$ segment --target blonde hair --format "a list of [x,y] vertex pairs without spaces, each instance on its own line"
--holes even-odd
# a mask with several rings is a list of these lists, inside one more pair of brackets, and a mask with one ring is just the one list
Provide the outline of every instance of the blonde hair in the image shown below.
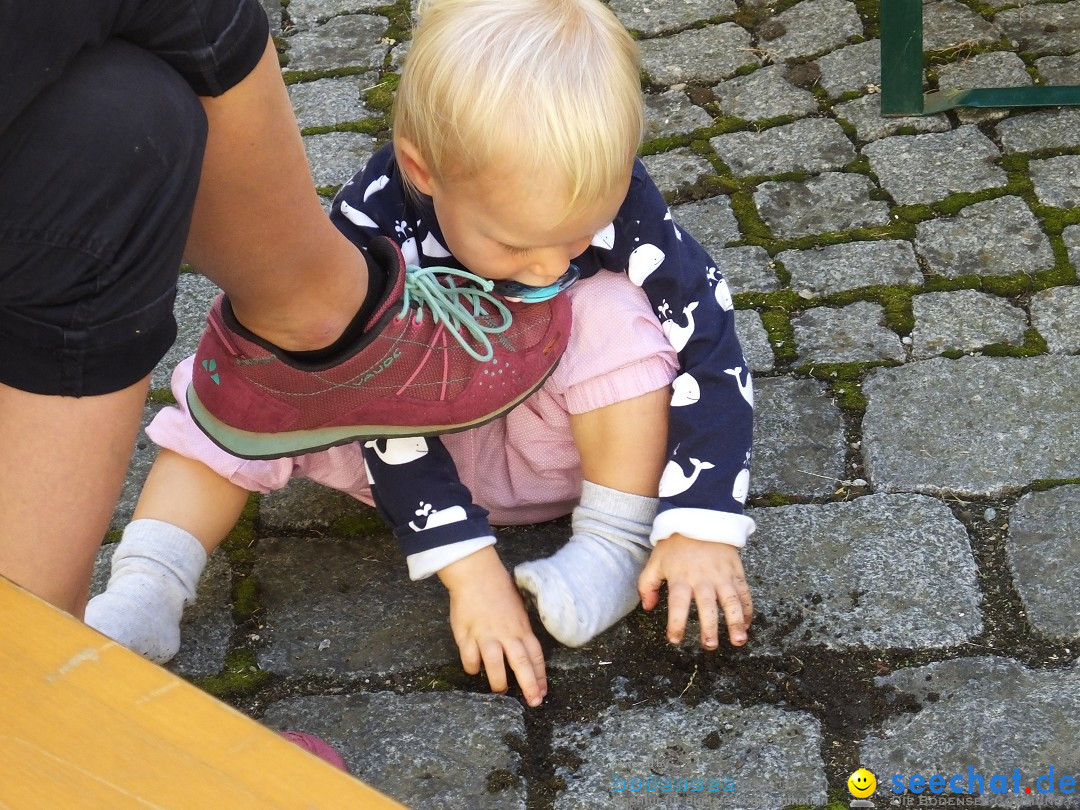
[[420,0],[420,19],[404,66],[394,105],[394,137],[405,137],[419,150],[432,174],[439,180],[472,178],[485,169],[511,160],[529,172],[540,172],[564,183],[570,207],[595,201],[625,181],[627,169],[641,142],[644,116],[637,45],[608,8],[596,0]]

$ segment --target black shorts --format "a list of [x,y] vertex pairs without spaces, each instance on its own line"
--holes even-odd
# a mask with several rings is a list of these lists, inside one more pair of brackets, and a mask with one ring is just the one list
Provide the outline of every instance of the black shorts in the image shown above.
[[264,53],[269,29],[265,13],[256,0],[0,0],[0,383],[34,393],[78,396],[102,394],[123,389],[149,374],[177,334],[172,308],[205,146],[206,120],[197,96],[222,94],[247,75]]

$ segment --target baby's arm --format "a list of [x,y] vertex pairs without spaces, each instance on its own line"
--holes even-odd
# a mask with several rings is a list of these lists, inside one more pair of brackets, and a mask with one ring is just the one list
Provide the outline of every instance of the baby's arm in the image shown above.
[[[638,581],[638,589],[644,609],[652,610],[659,601],[659,587],[666,580],[668,584],[668,637],[674,644],[682,641],[691,602],[696,602],[701,628],[701,643],[705,648],[714,649],[718,646],[718,606],[724,613],[731,643],[737,646],[746,643],[746,633],[752,617],[752,604],[737,547],[725,543],[704,541],[674,534],[657,542]],[[655,493],[664,464],[670,392],[663,390],[574,416],[572,424],[586,480],[624,492],[642,494]]]
[[472,501],[471,494],[458,478],[453,460],[442,443],[430,438],[400,438],[365,442],[362,448],[376,506],[393,528],[406,556],[411,579],[420,579],[437,573],[449,591],[451,627],[466,673],[477,674],[483,664],[492,691],[503,692],[508,688],[504,661],[509,662],[529,706],[539,706],[548,690],[541,646],[532,631],[523,602],[495,550],[495,539],[487,519],[487,512]]
[[543,652],[539,642],[533,633],[520,595],[493,546],[488,546],[440,569],[438,576],[450,593],[450,623],[465,671],[474,675],[484,669],[493,692],[503,693],[508,689],[504,661],[509,662],[529,706],[540,706],[548,691]]
[[652,610],[659,602],[659,587],[666,580],[668,584],[668,614],[667,637],[673,645],[682,642],[691,602],[696,603],[700,627],[701,645],[708,650],[718,646],[719,610],[723,612],[730,642],[737,647],[745,644],[753,613],[751,596],[741,562],[739,549],[729,544],[696,540],[677,533],[657,542],[639,581],[639,590],[644,610]]
[[658,189],[638,163],[629,195],[613,227],[610,253],[599,257],[604,266],[625,270],[649,298],[681,365],[668,411],[667,465],[660,480],[658,513],[650,538],[656,549],[640,586],[644,607],[653,607],[661,580],[668,579],[669,638],[681,641],[691,598],[696,599],[702,621],[702,644],[716,647],[717,605],[721,601],[733,644],[743,643],[750,616],[750,600],[737,551],[754,529],[754,522],[742,512],[748,492],[753,410],[752,381],[736,335],[731,294],[715,263],[698,243],[676,225]]
[[[495,541],[486,512],[473,504],[470,492],[461,484],[455,467],[438,438],[390,440],[403,452],[394,458],[387,441],[365,443],[364,451],[377,507],[393,528],[407,556],[410,576],[415,580],[438,573],[450,591],[452,628],[466,671],[475,675],[483,662],[493,691],[502,692],[507,688],[503,656],[509,661],[529,705],[539,705],[546,691],[546,678],[538,641],[532,633],[524,607],[509,578],[492,547]],[[409,264],[441,265],[454,260],[443,252],[431,257],[423,253],[426,232],[422,225],[431,213],[419,210],[416,199],[406,191],[389,145],[375,154],[363,171],[341,189],[332,209],[331,220],[358,246],[364,247],[379,233],[398,242]],[[415,463],[400,464],[412,451],[418,456]],[[485,599],[496,599],[501,607],[495,611]]]

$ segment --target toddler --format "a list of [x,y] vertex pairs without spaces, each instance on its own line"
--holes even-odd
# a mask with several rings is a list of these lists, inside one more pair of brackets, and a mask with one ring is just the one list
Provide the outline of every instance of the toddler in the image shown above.
[[[394,137],[338,195],[330,217],[355,244],[364,247],[382,235],[397,243],[408,266],[470,272],[494,281],[497,294],[527,302],[564,294],[571,303],[573,325],[562,363],[539,391],[506,416],[479,428],[441,438],[372,440],[282,460],[243,460],[222,451],[196,427],[183,402],[192,374],[207,373],[188,360],[177,368],[172,383],[181,406],[164,409],[147,430],[162,449],[115,555],[108,590],[88,605],[87,623],[158,661],[176,654],[180,612],[192,600],[205,560],[236,521],[250,491],[273,491],[295,476],[307,476],[379,507],[399,538],[413,579],[437,574],[449,590],[451,626],[466,672],[485,670],[493,691],[506,690],[508,662],[529,705],[540,705],[547,689],[543,657],[520,594],[534,601],[545,628],[565,645],[582,645],[641,604],[651,610],[668,582],[668,640],[681,642],[692,601],[697,608],[702,646],[716,649],[722,611],[731,644],[744,645],[753,609],[738,552],[755,526],[742,511],[749,487],[753,386],[735,334],[732,300],[725,280],[706,252],[674,223],[665,201],[636,156],[644,118],[636,45],[599,0],[434,0],[424,4],[394,103]],[[544,521],[572,511],[572,537],[554,556],[517,565],[512,579],[495,551],[491,525]],[[497,382],[498,363],[482,369]]]

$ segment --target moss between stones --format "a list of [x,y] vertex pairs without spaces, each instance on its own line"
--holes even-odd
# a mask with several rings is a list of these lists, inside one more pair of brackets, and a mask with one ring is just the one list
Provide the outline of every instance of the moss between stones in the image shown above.
[[372,535],[386,530],[387,526],[375,509],[363,509],[362,511],[342,516],[333,523],[330,529],[330,533],[335,536],[347,536],[351,537]]
[[392,108],[393,100],[401,77],[395,73],[386,73],[377,84],[361,93],[364,101],[370,108],[384,111],[388,113]]
[[455,690],[470,691],[474,684],[474,677],[466,674],[459,664],[449,664],[437,670],[430,681],[425,680],[430,691],[448,691]]
[[331,125],[307,127],[301,131],[302,136],[319,135],[335,132],[351,132],[370,135],[380,135],[389,131],[389,126],[385,118],[368,119]]
[[1031,206],[1036,215],[1041,219],[1046,233],[1051,237],[1060,235],[1066,227],[1073,225],[1080,224],[1080,208],[1061,209],[1039,204],[1035,204]]
[[[858,141],[858,132],[856,126],[843,118],[839,117],[835,119],[846,136],[853,141]],[[869,169],[869,161],[867,158],[860,156],[865,164],[867,172]],[[864,171],[861,167],[858,171],[862,172]]]
[[860,413],[865,411],[868,402],[862,390],[862,379],[868,369],[894,367],[901,364],[897,361],[871,361],[858,363],[806,364],[799,370],[811,377],[832,383],[833,393],[839,407],[847,411]]
[[376,8],[374,13],[388,18],[389,25],[384,37],[398,41],[403,41],[411,39],[412,29],[412,17],[410,3],[406,0],[402,0],[391,4]]
[[254,619],[261,608],[259,601],[259,588],[257,580],[251,577],[241,577],[234,583],[232,597],[233,595],[232,615],[235,622],[239,624],[243,624]]
[[933,275],[927,277],[925,288],[926,292],[938,292],[962,290],[979,290],[1003,297],[1013,298],[1025,293],[1076,282],[1077,272],[1067,263],[1067,256],[1064,261],[1059,260],[1054,268],[1036,273],[1007,276],[989,276],[967,275],[950,278]]
[[854,290],[833,294],[823,298],[821,302],[831,306],[845,306],[860,301],[869,301],[877,303],[884,309],[886,325],[901,336],[909,335],[915,323],[912,306],[912,296],[921,290],[917,286],[893,286],[875,285]]
[[[774,258],[772,265],[779,281],[784,288],[790,288],[791,278],[791,274],[782,261]],[[794,301],[791,304],[792,306],[797,305]]]
[[747,130],[751,129],[751,122],[738,116],[724,115],[720,115],[715,118],[713,123],[710,127],[701,129],[702,136],[709,138],[728,133]]
[[337,78],[366,73],[380,69],[381,65],[371,65],[367,66],[355,66],[322,70],[284,71],[283,76],[284,83],[288,85],[328,78]]
[[880,35],[880,0],[854,0],[854,4],[857,12],[862,20],[865,35],[870,38],[878,38]]
[[794,334],[790,319],[789,312],[781,309],[769,309],[760,313],[761,320],[766,331],[777,362],[781,364],[793,362],[797,357],[797,352],[795,347]]
[[866,175],[872,174],[871,166],[868,158],[864,155],[859,155],[852,160],[845,166],[843,167],[843,171],[847,173],[858,173]]
[[689,146],[692,140],[687,134],[676,135],[660,137],[643,143],[639,150],[639,155],[644,157],[663,153],[671,150],[677,148]]
[[1033,328],[1028,328],[1025,333],[1024,343],[1020,346],[1008,344],[994,344],[983,347],[981,352],[984,356],[997,357],[1030,357],[1044,354],[1048,351],[1045,339]]
[[771,492],[753,496],[749,499],[750,505],[760,508],[771,507],[775,507],[791,505],[797,502],[788,496],[775,492]]
[[271,675],[258,667],[254,652],[248,649],[234,649],[226,655],[225,668],[221,673],[196,680],[196,685],[217,698],[232,698],[253,693],[265,684]]
[[753,201],[752,195],[747,191],[739,191],[732,193],[731,198],[732,210],[741,231],[744,235],[747,242],[753,244],[768,244],[774,241],[771,231],[761,218]]
[[937,214],[934,208],[928,204],[910,204],[908,205],[898,205],[892,208],[891,212],[894,218],[901,221],[913,224],[917,224],[921,222],[935,218]]
[[149,405],[172,405],[176,404],[176,400],[170,388],[157,388],[149,391],[145,402]]
[[1080,484],[1080,478],[1066,478],[1062,479],[1041,479],[1033,482],[1024,490],[1033,492],[1049,490],[1064,485],[1076,485]]
[[868,401],[862,390],[861,381],[846,380],[836,382],[833,387],[834,396],[839,407],[843,410],[854,413],[864,413],[868,405]]
[[977,192],[964,192],[953,194],[934,204],[935,211],[941,216],[952,216],[958,213],[963,209],[977,203],[984,202],[1019,193],[1017,188],[1011,188],[1008,184],[1003,187],[992,189],[987,189]]
[[254,561],[251,547],[257,535],[256,530],[256,523],[258,518],[261,499],[260,493],[251,493],[237,522],[222,543],[222,547],[229,556],[231,562],[235,565],[249,564]]

